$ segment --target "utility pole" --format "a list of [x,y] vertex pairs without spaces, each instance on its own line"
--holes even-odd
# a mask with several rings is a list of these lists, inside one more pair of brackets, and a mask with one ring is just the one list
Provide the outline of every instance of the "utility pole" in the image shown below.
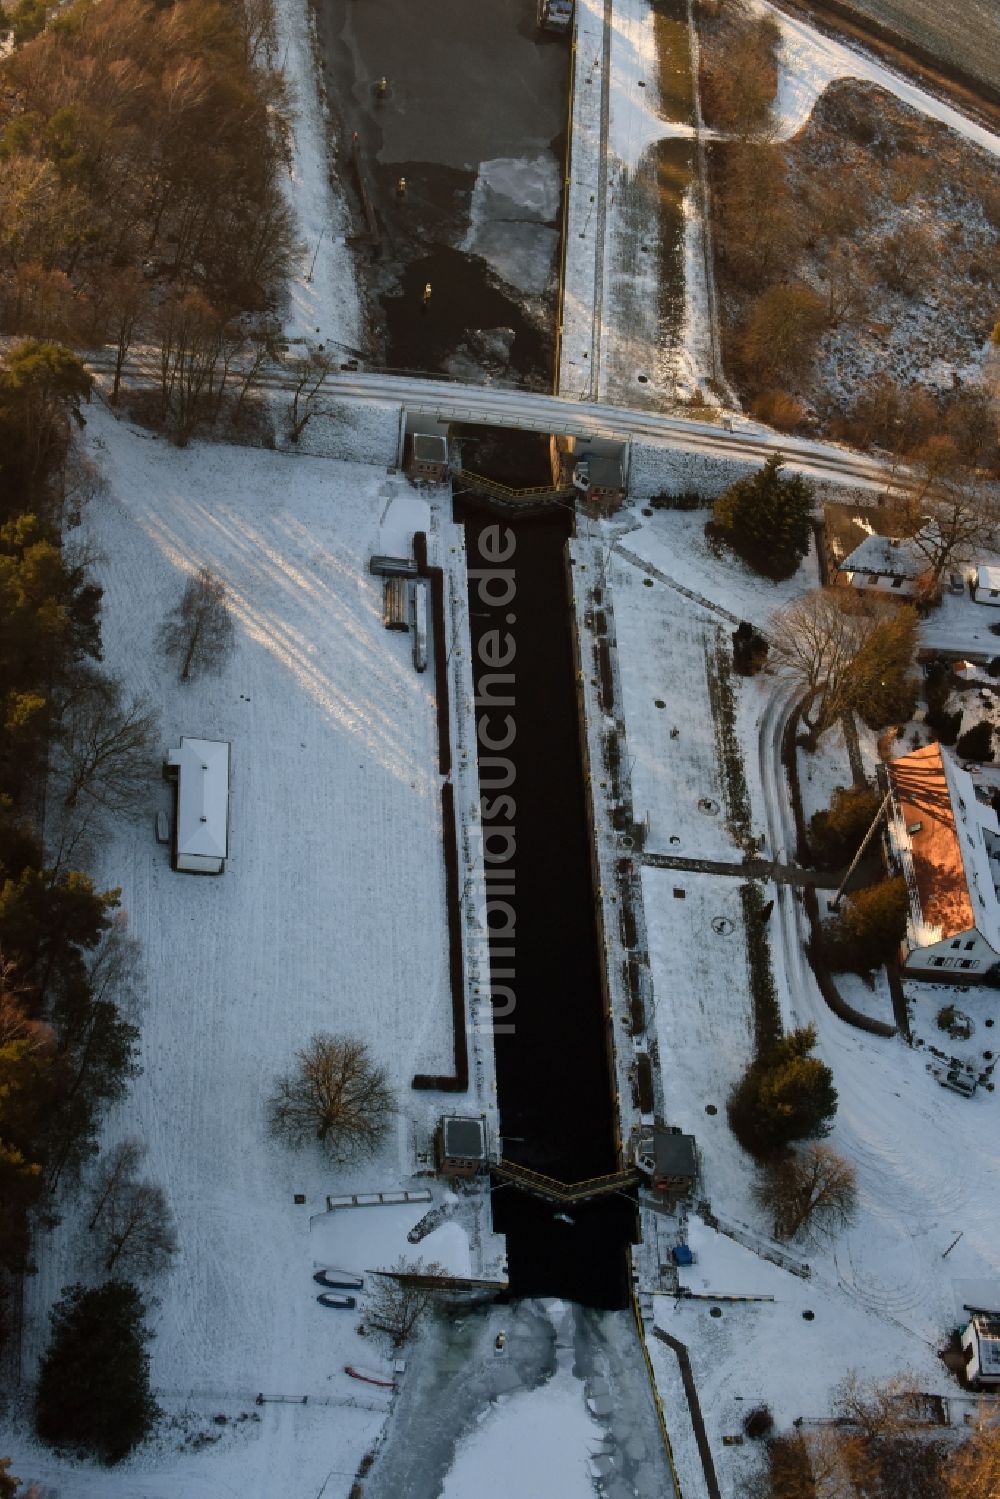
[[883,799],[865,836],[836,891],[830,906],[830,911],[837,911],[847,884],[861,860],[875,832],[878,825],[887,811],[891,802],[892,794],[890,790]]
[[305,279],[307,284],[311,283],[321,243],[326,231],[326,225],[324,225],[321,230],[311,262],[308,274]]

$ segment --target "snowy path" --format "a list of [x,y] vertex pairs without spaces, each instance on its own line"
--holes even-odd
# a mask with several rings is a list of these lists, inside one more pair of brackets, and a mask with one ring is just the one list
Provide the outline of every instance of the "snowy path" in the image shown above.
[[352,351],[361,339],[361,309],[355,281],[354,260],[346,239],[350,231],[347,208],[331,173],[331,159],[327,138],[327,122],[321,101],[313,48],[313,19],[307,0],[275,0],[277,48],[291,90],[292,162],[286,192],[297,222],[299,250],[292,277],[284,331],[290,338],[334,344]]
[[803,21],[761,0],[758,7],[771,16],[782,30],[782,45],[779,57],[778,91],[775,111],[780,139],[790,139],[806,123],[819,96],[831,81],[844,76],[875,83],[920,113],[940,121],[958,134],[994,155],[1000,155],[1000,137],[925,90],[863,53],[816,30]]

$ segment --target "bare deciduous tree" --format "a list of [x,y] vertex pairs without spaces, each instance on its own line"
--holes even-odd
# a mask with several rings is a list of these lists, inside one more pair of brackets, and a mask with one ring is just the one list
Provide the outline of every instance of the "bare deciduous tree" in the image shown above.
[[384,1071],[372,1061],[363,1042],[319,1033],[296,1056],[295,1070],[279,1079],[270,1103],[270,1123],[274,1134],[295,1146],[318,1140],[337,1159],[343,1160],[374,1152],[384,1140],[396,1109],[396,1100]]
[[65,808],[74,809],[83,801],[112,812],[131,810],[139,796],[147,790],[153,774],[154,746],[158,732],[158,716],[147,700],[138,695],[125,696],[119,682],[95,672],[81,671],[59,701],[54,744],[53,771],[62,788]]
[[769,1166],[755,1188],[755,1197],[773,1217],[776,1237],[790,1239],[801,1233],[810,1238],[820,1238],[849,1223],[856,1208],[856,1175],[852,1166],[826,1144],[810,1143]]
[[307,359],[296,362],[293,368],[295,381],[290,416],[290,440],[297,443],[313,413],[313,403],[332,367],[332,360],[324,353],[315,350]]
[[137,1179],[136,1173],[144,1152],[138,1141],[126,1140],[113,1151],[97,1180],[93,1211],[88,1227],[97,1235],[104,1271],[109,1274],[115,1270],[121,1276],[152,1276],[164,1271],[177,1250],[177,1239],[171,1212],[162,1188],[150,1181]]
[[149,309],[149,295],[144,277],[136,267],[126,266],[116,273],[109,286],[109,315],[108,332],[115,347],[115,368],[111,399],[112,404],[117,404],[124,366],[138,326]]
[[940,435],[925,442],[913,457],[912,467],[918,486],[904,497],[900,507],[904,533],[910,536],[912,545],[926,560],[935,587],[953,560],[962,560],[985,550],[994,551],[1000,539],[1000,499],[995,486],[979,481],[962,463],[957,444],[951,437]]
[[409,1340],[433,1304],[435,1289],[413,1281],[410,1277],[439,1277],[446,1273],[442,1266],[434,1262],[426,1264],[419,1260],[410,1262],[401,1257],[388,1271],[377,1273],[367,1297],[366,1317],[369,1325],[386,1339],[393,1350],[399,1349]]
[[866,708],[897,689],[906,677],[914,652],[917,620],[912,608],[860,597],[849,589],[825,589],[812,592],[791,603],[772,617],[770,660],[795,683],[802,694],[801,713],[813,749],[819,738],[847,709]]
[[951,1455],[945,1469],[945,1491],[949,1499],[986,1499],[1000,1492],[1000,1427],[983,1424]]
[[133,1179],[145,1155],[145,1148],[138,1139],[128,1139],[115,1146],[104,1161],[94,1184],[93,1211],[87,1227],[94,1231],[106,1206],[118,1192],[125,1181]]
[[235,632],[227,601],[225,585],[208,567],[203,567],[188,579],[181,600],[165,621],[162,633],[164,648],[169,656],[180,662],[180,679],[184,681],[222,665],[232,650],[235,640]]
[[179,447],[186,445],[216,395],[216,373],[224,351],[225,333],[223,319],[201,291],[193,290],[164,302],[158,311],[156,328],[159,350],[161,418],[170,428]]
[[914,1379],[902,1373],[886,1379],[864,1378],[852,1369],[834,1392],[833,1412],[844,1422],[857,1428],[862,1436],[868,1441],[897,1435],[906,1425],[908,1413],[908,1399],[915,1387]]

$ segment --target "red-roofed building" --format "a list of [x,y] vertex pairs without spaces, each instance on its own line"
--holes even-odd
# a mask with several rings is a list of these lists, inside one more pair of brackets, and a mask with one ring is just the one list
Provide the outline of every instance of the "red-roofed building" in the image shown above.
[[906,879],[911,902],[902,965],[911,977],[950,982],[979,983],[1000,960],[1000,829],[994,809],[980,801],[970,776],[936,742],[898,759],[888,768],[892,800],[888,828],[890,860]]

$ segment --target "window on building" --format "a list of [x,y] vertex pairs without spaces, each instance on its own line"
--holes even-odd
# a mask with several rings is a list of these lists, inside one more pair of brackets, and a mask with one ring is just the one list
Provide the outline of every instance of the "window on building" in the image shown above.
[[936,957],[932,959],[932,965],[940,967],[944,966],[945,960],[943,957]]
[[952,948],[957,949],[961,946],[960,939],[955,939],[951,944]]
[[895,589],[899,589],[902,585],[904,580],[898,577],[893,579],[892,586]]
[[973,961],[968,959],[962,959],[960,965],[961,969],[971,969],[974,965]]
[[965,942],[965,950],[968,951],[973,949],[975,945],[975,940],[973,939]]

